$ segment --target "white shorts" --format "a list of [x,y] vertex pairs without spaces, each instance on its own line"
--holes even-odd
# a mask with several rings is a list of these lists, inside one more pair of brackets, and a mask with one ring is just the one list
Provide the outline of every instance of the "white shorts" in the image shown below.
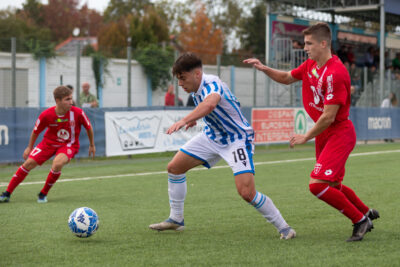
[[204,162],[204,167],[210,168],[213,166],[222,158],[226,161],[231,168],[235,176],[242,173],[254,173],[253,155],[254,149],[253,143],[248,140],[236,140],[235,142],[225,145],[218,144],[209,139],[205,134],[199,133],[184,145],[180,150],[186,154]]

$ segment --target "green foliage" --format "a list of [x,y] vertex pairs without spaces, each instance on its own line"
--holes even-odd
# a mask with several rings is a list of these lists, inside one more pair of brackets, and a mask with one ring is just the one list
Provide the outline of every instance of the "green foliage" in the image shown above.
[[147,76],[150,78],[153,90],[155,90],[159,87],[163,87],[166,88],[168,84],[172,77],[170,71],[174,60],[172,48],[163,49],[156,45],[151,44],[139,49],[135,52],[134,57],[142,66]]
[[[96,86],[97,96],[99,96],[99,91],[100,87],[103,87],[105,81],[104,78],[104,74],[108,73],[109,72],[107,68],[108,64],[108,60],[106,56],[100,51],[95,51],[95,49],[90,45],[86,45],[83,50],[82,55],[86,56],[90,56],[92,59],[92,70],[94,75]],[[103,71],[103,81],[101,75],[101,74]]]
[[31,39],[26,42],[26,46],[28,47],[30,53],[32,53],[34,58],[37,60],[43,57],[46,58],[52,58],[56,56],[56,54],[54,49],[55,47],[54,43],[48,42],[42,42],[38,40]]
[[240,24],[240,30],[239,32],[241,37],[242,47],[247,50],[255,54],[265,54],[265,46],[266,18],[266,8],[264,3],[260,3],[255,7],[251,10],[252,16],[243,19]]
[[[48,49],[50,47],[44,48],[46,47],[45,43],[51,41],[51,32],[48,28],[44,27],[40,27],[30,24],[26,21],[22,19],[15,14],[9,11],[0,11],[0,51],[11,52],[11,43],[10,38],[13,37],[17,38],[17,52],[31,52],[31,47],[27,47],[31,42],[26,40],[40,40],[43,44],[38,45],[42,48]],[[37,48],[38,44],[33,46]]]
[[150,4],[150,0],[111,0],[108,4],[107,8],[104,12],[104,17],[105,21],[109,22],[110,21],[117,21],[126,16],[132,14],[139,14],[144,8]]

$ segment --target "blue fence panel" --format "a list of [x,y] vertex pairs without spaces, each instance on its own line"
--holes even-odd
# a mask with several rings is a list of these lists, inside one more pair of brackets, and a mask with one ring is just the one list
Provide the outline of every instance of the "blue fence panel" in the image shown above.
[[[23,162],[22,154],[28,144],[30,136],[36,120],[39,115],[44,109],[42,108],[0,108],[0,163]],[[394,108],[382,109],[380,108],[352,108],[350,112],[350,119],[354,122],[358,140],[376,140],[389,138],[393,139],[400,138],[400,108]],[[110,111],[132,111],[155,110],[161,110],[188,109],[192,108],[158,107],[143,107],[139,108],[108,108],[84,109],[92,124],[94,131],[96,150],[96,156],[105,156],[105,128],[104,113]],[[87,157],[89,142],[85,129],[81,130],[80,141],[81,147],[77,157]],[[251,121],[251,108],[242,108],[243,113],[249,122]],[[42,139],[43,132],[35,143],[38,144]]]

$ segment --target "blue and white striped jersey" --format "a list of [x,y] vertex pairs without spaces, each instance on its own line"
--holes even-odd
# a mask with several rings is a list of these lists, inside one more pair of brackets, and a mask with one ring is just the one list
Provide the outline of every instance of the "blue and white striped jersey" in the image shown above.
[[220,80],[216,75],[208,75],[203,73],[201,84],[197,92],[192,94],[193,99],[196,106],[203,102],[206,97],[212,93],[216,93],[220,95],[221,99],[217,106],[210,114],[206,115],[203,119],[206,124],[204,132],[210,139],[219,144],[225,145],[233,142],[236,140],[253,141],[254,137],[254,133],[253,129],[241,112],[240,108],[240,104],[236,97],[232,93],[226,84]]

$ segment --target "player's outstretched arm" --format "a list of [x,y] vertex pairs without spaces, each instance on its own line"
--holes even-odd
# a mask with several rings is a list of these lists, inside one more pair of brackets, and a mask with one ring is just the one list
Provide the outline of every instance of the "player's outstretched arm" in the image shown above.
[[28,145],[26,149],[24,150],[23,155],[23,159],[26,160],[27,160],[27,159],[33,148],[36,140],[38,136],[38,134],[35,134],[34,131],[32,131]]
[[323,113],[317,121],[315,125],[304,135],[302,135],[296,134],[291,137],[290,142],[290,147],[294,148],[294,145],[301,144],[303,144],[320,134],[326,129],[335,121],[336,115],[340,107],[340,105],[326,105],[325,104]]
[[245,60],[244,59],[243,63],[249,64],[256,68],[257,69],[263,72],[272,79],[277,82],[288,85],[297,81],[299,81],[293,77],[290,72],[283,71],[268,67],[268,66],[262,64],[258,59],[254,58],[250,58]]
[[166,134],[171,134],[179,130],[183,127],[186,126],[186,130],[187,129],[196,125],[196,121],[212,112],[220,101],[221,97],[220,95],[216,93],[212,93],[205,98],[203,102],[202,102],[190,113],[185,117],[179,121],[175,123],[167,130]]
[[94,142],[94,134],[93,129],[91,126],[90,128],[86,130],[89,140],[89,151],[88,155],[94,159],[96,150]]

